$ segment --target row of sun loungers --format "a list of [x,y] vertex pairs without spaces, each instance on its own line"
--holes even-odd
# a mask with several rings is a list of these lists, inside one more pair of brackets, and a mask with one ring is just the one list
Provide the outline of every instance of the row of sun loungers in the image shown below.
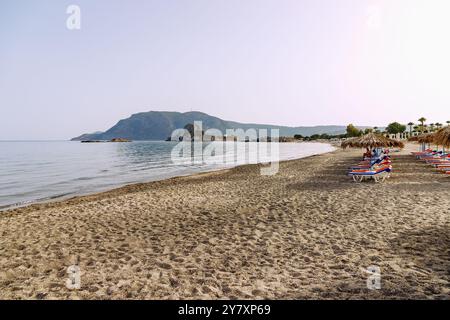
[[383,153],[377,157],[367,158],[363,161],[356,165],[349,168],[348,175],[352,177],[355,182],[361,182],[367,179],[372,179],[376,182],[381,182],[390,177],[392,171],[392,167],[390,158],[387,154]]
[[437,172],[444,174],[450,174],[450,154],[442,151],[434,151],[430,149],[420,152],[412,152],[413,155],[418,159],[426,163],[435,168]]

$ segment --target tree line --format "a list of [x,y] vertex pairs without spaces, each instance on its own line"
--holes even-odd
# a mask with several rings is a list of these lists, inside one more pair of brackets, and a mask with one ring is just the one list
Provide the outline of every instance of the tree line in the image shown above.
[[[334,135],[330,134],[316,134],[309,136],[304,136],[299,134],[294,136],[294,138],[299,140],[310,141],[322,139],[328,140],[333,139],[339,139],[357,137],[370,133],[385,135],[387,136],[392,134],[396,135],[399,134],[406,133],[410,136],[427,133],[433,132],[440,129],[444,126],[442,123],[436,123],[426,124],[427,118],[422,117],[418,120],[418,124],[411,122],[405,125],[398,122],[393,122],[383,129],[377,127],[361,129],[352,124],[349,124],[346,129],[346,133]],[[447,126],[450,126],[450,120],[446,122]]]

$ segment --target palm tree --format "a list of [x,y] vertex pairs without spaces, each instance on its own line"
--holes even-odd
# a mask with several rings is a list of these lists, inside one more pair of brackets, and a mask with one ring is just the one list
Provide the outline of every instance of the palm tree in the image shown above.
[[412,135],[412,129],[414,128],[411,128],[415,125],[414,124],[413,122],[409,122],[408,125],[410,129],[410,138]]
[[434,130],[435,125],[436,124],[432,123],[428,126],[430,126],[430,131],[433,132]]
[[421,130],[423,134],[424,131],[424,123],[426,122],[426,118],[422,117],[419,119],[418,120],[421,124]]

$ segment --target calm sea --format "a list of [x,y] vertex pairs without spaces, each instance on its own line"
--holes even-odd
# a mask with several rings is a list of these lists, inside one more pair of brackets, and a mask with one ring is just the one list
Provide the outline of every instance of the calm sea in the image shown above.
[[[238,143],[237,151],[225,152],[225,163],[192,163],[191,158],[187,157],[184,161],[173,162],[171,158],[171,152],[176,142],[160,142],[148,141],[125,143],[85,143],[65,141],[0,141],[0,210],[47,200],[87,194],[106,190],[132,183],[152,181],[201,172],[211,171],[234,166],[244,163],[245,159],[236,160],[235,153],[247,151],[247,159],[253,143]],[[279,143],[279,160],[295,159],[328,152],[335,149],[328,144],[316,143]],[[213,142],[217,144],[222,142]]]

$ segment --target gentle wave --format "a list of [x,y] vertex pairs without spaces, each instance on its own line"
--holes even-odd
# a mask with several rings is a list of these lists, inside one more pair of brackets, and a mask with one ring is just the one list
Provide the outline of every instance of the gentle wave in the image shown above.
[[[27,205],[33,203],[103,191],[128,184],[142,182],[147,182],[232,167],[238,165],[245,164],[255,143],[237,143],[236,151],[240,154],[245,152],[247,156],[236,161],[234,154],[225,149],[224,154],[217,154],[214,159],[227,159],[225,163],[214,164],[202,163],[191,163],[191,158],[184,158],[178,163],[171,162],[171,152],[176,143],[170,142],[157,142],[143,141],[128,143],[102,143],[84,144],[77,142],[62,141],[54,142],[9,142],[2,141],[0,145],[1,154],[0,161],[0,210]],[[319,143],[280,143],[279,148],[279,160],[287,160],[301,158],[334,150],[331,145]]]

